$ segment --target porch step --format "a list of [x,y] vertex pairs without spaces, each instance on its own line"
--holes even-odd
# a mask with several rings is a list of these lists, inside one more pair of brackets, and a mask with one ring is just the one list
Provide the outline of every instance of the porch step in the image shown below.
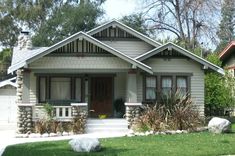
[[87,122],[86,129],[86,133],[127,133],[128,131],[128,125],[126,120],[124,119],[88,119]]

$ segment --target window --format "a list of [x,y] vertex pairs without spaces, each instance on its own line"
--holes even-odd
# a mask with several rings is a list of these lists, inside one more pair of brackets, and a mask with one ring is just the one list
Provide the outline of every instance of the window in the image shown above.
[[186,95],[187,93],[187,77],[186,77],[180,76],[182,77],[178,77],[176,78],[177,84],[176,83],[177,88],[177,91],[182,95]]
[[75,102],[82,102],[82,78],[80,77],[71,76],[63,77],[43,76],[39,76],[38,81],[38,98],[40,103],[51,102],[63,101],[67,103],[68,102],[70,101],[71,103],[71,100]]
[[46,100],[46,78],[44,77],[40,77],[39,80],[39,87],[40,85],[39,94],[39,101],[41,102],[45,102]]
[[54,100],[67,100],[71,99],[71,79],[69,78],[51,78],[50,87],[50,91],[51,99]]
[[145,91],[144,91],[143,95],[145,98],[143,99],[147,101],[146,102],[153,100],[157,100],[157,101],[161,102],[161,100],[168,97],[173,93],[177,91],[180,92],[181,95],[183,95],[187,94],[190,90],[190,75],[192,74],[188,74],[186,73],[185,75],[181,74],[177,75],[177,73],[175,74],[171,74],[167,73],[167,75],[159,74],[160,75],[150,76],[146,76],[144,84]]
[[163,96],[167,96],[171,95],[172,91],[172,77],[166,76],[168,77],[163,76],[165,77],[162,77],[161,82],[161,88],[162,94]]
[[156,94],[156,77],[146,77],[146,95],[145,93],[146,100],[155,100],[157,95]]

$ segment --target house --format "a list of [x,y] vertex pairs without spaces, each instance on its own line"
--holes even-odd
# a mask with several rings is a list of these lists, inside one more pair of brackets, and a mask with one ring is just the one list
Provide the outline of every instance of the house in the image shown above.
[[234,73],[235,69],[235,41],[233,41],[229,43],[222,52],[219,53],[219,57],[222,62],[222,66],[226,68],[232,75],[235,75],[235,71]]
[[16,81],[15,83],[16,77],[12,77],[12,78],[7,79],[0,82],[0,111],[1,109],[0,118],[0,128],[1,130],[3,126],[4,127],[11,125],[16,125],[17,113],[17,107],[15,103],[16,99]]
[[114,117],[115,112],[113,104],[115,100],[122,98],[128,108],[137,107],[148,102],[160,100],[160,94],[165,94],[180,89],[184,93],[189,92],[197,107],[201,114],[204,115],[204,74],[206,70],[211,70],[219,73],[224,74],[223,69],[172,43],[161,44],[150,38],[115,20],[94,28],[87,32],[79,32],[49,47],[32,47],[28,32],[23,32],[19,38],[18,46],[14,48],[12,63],[8,70],[8,73],[17,73],[17,104],[19,108],[20,114],[26,114],[19,116],[19,122],[20,131],[30,130],[31,122],[40,116],[40,104],[48,102],[54,106],[56,118],[67,122],[77,113],[75,107],[85,108],[88,112],[88,117],[98,118],[97,116],[104,114],[111,118]]
[[[235,41],[230,42],[226,47],[225,47],[223,51],[219,53],[219,57],[222,62],[222,66],[231,74],[231,76],[235,77]],[[231,110],[230,108],[229,111],[231,116],[235,116],[235,109]]]

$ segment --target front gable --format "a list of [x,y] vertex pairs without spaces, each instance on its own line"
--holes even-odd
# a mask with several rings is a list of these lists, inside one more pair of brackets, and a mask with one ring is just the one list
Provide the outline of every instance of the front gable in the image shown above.
[[223,69],[204,59],[200,57],[173,43],[169,42],[148,52],[135,58],[135,59],[139,61],[143,61],[150,58],[155,57],[159,58],[164,57],[168,58],[171,57],[187,58],[192,60],[196,62],[202,66],[202,69],[208,70],[207,69],[213,70],[223,75],[224,75],[224,73]]

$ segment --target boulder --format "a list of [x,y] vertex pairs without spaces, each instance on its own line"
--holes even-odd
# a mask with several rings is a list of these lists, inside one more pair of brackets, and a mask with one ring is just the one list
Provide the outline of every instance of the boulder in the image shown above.
[[99,151],[101,148],[99,140],[95,138],[86,138],[82,137],[80,138],[76,138],[69,141],[69,145],[70,144],[72,149],[76,152],[92,152]]
[[209,121],[208,125],[208,128],[210,132],[215,133],[222,133],[231,132],[231,122],[226,119],[215,117],[214,117]]

